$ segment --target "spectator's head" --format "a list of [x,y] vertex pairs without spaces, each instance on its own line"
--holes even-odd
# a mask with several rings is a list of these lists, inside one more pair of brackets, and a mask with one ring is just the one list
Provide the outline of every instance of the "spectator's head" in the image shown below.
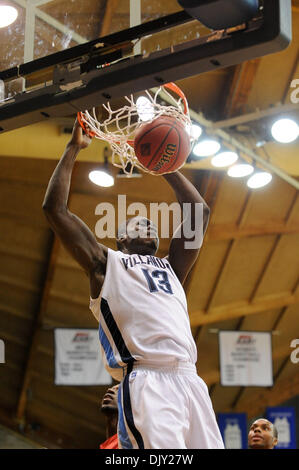
[[109,388],[105,394],[102,400],[101,405],[101,409],[102,413],[106,415],[117,414],[118,412],[117,398],[118,392],[119,384]]
[[263,418],[261,418],[254,421],[251,426],[249,431],[248,438],[248,445],[250,449],[273,449],[277,445],[278,441],[278,433],[276,427],[271,422]]

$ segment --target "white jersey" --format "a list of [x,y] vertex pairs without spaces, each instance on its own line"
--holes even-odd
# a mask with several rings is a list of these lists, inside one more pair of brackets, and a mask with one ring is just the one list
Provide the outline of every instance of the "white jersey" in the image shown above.
[[195,364],[197,357],[197,350],[192,336],[187,308],[186,296],[182,286],[166,258],[161,259],[150,255],[128,255],[121,252],[108,249],[107,265],[105,278],[100,295],[97,299],[90,299],[90,309],[99,321],[99,332],[104,361],[108,372],[117,380],[121,380],[123,376],[123,367],[136,361],[147,362],[164,365],[175,361]]

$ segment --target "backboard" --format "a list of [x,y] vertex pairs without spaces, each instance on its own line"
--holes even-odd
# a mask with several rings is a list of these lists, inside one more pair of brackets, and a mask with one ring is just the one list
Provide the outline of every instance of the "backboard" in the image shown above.
[[12,0],[8,3],[18,8],[19,18],[10,27],[0,29],[1,69],[0,78],[4,83],[4,91],[0,105],[0,131],[3,132],[52,118],[73,115],[78,111],[89,109],[109,100],[178,80],[276,52],[287,47],[291,39],[291,0],[260,0],[258,14],[248,22],[228,29],[212,31],[184,11],[177,0],[78,0]]

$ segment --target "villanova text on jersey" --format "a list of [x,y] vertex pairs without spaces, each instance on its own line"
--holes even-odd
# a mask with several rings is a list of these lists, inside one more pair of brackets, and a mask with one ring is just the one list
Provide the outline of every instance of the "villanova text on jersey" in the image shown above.
[[174,273],[169,263],[164,260],[161,259],[154,256],[148,255],[131,255],[127,257],[122,257],[121,260],[126,270],[127,270],[141,264],[146,265],[151,265],[161,269],[168,269],[173,275]]

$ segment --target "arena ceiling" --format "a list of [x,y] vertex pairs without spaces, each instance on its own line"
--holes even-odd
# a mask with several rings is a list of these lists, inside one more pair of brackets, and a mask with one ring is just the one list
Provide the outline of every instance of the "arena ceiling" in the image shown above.
[[[299,390],[298,366],[290,361],[291,341],[299,335],[298,307],[299,301],[298,273],[299,261],[299,202],[297,188],[274,173],[271,185],[256,191],[250,190],[243,180],[229,178],[224,171],[215,170],[209,159],[188,163],[182,171],[198,188],[211,207],[211,220],[200,255],[185,285],[193,334],[198,348],[198,373],[207,383],[216,412],[231,411],[247,412],[249,418],[263,413],[266,406],[277,405],[297,395]],[[38,124],[0,135],[1,220],[0,251],[1,255],[0,276],[0,338],[4,340],[6,349],[6,363],[0,365],[0,423],[23,433],[48,448],[96,448],[105,438],[104,420],[99,410],[99,404],[107,387],[66,387],[54,385],[54,352],[53,331],[55,327],[97,328],[97,324],[88,308],[89,293],[88,279],[54,236],[46,221],[41,208],[48,180],[68,140],[74,116],[66,116],[62,119]],[[293,1],[293,42],[286,51],[183,80],[178,83],[186,94],[191,109],[213,123],[213,128],[225,130],[264,159],[298,182],[299,173],[298,142],[282,146],[269,139],[268,130],[271,120],[287,112],[298,118],[298,106],[291,105],[291,81],[298,77],[299,1]],[[34,2],[38,10],[35,39],[42,55],[61,49],[63,40],[67,48],[84,39],[91,39],[128,26],[129,1],[44,1]],[[96,205],[104,201],[117,205],[118,194],[127,195],[127,202],[173,202],[174,196],[164,179],[143,174],[141,178],[127,179],[116,178],[115,187],[103,189],[92,186],[88,179],[89,171],[102,165],[105,144],[95,141],[89,148],[81,153],[75,168],[69,207],[94,230],[98,218],[95,214]],[[274,387],[269,388],[224,387],[220,385],[218,342],[218,330],[272,331]],[[20,14],[16,28],[0,31],[1,71],[24,59],[25,0],[15,0]],[[142,10],[150,19],[180,10],[175,0],[142,1]],[[63,24],[66,15],[70,29],[78,35],[70,36],[59,30],[58,23]],[[163,239],[158,254],[166,256],[169,240]],[[81,18],[86,11],[93,20],[87,23]],[[113,239],[106,239],[105,244],[115,248]],[[265,140],[263,147],[255,147],[258,140]],[[165,31],[158,41],[169,40]],[[119,170],[111,167],[116,177]]]

